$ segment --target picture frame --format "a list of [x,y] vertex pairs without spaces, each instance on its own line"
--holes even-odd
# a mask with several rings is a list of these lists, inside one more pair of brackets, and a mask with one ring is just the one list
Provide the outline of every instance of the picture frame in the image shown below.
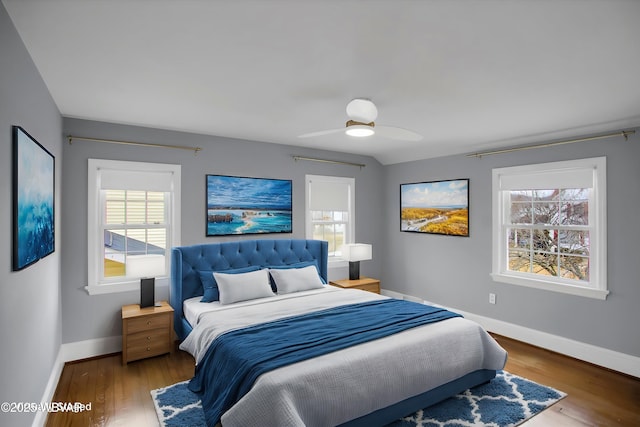
[[13,244],[12,265],[13,271],[21,270],[37,262],[55,251],[55,157],[23,128],[19,126],[12,126],[13,144]]
[[456,179],[452,180],[445,180],[400,184],[400,231],[411,232],[454,236],[469,237],[469,179]]
[[213,236],[282,233],[292,233],[292,180],[280,179],[246,177],[206,174],[206,237]]

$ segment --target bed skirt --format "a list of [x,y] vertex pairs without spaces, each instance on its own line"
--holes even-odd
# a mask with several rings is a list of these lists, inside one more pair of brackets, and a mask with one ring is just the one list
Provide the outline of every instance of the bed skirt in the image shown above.
[[423,393],[404,400],[393,405],[373,412],[342,424],[338,427],[364,427],[383,426],[401,418],[413,414],[417,409],[421,409],[435,404],[472,387],[488,382],[496,376],[496,370],[477,370],[462,377]]

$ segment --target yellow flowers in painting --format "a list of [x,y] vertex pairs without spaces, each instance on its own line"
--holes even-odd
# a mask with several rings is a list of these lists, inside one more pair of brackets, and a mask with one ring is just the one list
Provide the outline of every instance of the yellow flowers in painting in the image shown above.
[[403,229],[405,231],[418,231],[428,233],[442,234],[464,236],[468,236],[469,232],[468,208],[452,209],[420,208],[403,208],[401,214],[401,221],[407,224],[407,228]]

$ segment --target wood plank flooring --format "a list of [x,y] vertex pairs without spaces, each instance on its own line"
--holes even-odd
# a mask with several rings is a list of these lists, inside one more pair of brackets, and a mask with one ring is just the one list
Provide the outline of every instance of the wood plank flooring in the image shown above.
[[495,335],[496,340],[510,353],[505,370],[512,373],[565,392],[567,396],[547,410],[521,425],[525,427],[556,426],[560,427],[587,426],[640,426],[640,379],[624,375],[514,340]]
[[[149,391],[191,378],[194,372],[194,362],[191,356],[179,350],[172,354],[138,361],[122,366],[120,354],[66,364],[52,401],[92,403],[91,411],[75,413],[68,412],[51,413],[45,424],[50,427],[65,426],[77,427],[94,426],[158,426],[157,419]],[[629,426],[640,426],[640,379],[630,377],[500,336],[494,336],[509,353],[509,359],[505,369],[512,373],[569,393],[567,397],[522,425],[526,427]]]

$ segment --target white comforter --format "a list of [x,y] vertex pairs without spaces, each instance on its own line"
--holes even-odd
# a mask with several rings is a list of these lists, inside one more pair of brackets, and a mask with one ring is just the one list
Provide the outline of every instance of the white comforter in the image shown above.
[[[479,369],[502,369],[506,361],[506,352],[477,323],[461,318],[454,318],[408,330],[398,334],[283,367],[260,376],[250,391],[221,417],[223,427],[268,426],[334,426],[393,404],[441,385]],[[386,297],[358,290],[345,290],[328,286],[323,289],[225,306],[211,305],[212,310],[197,314],[195,327],[180,347],[194,356],[198,364],[213,339],[226,331],[284,317],[336,306],[379,299]]]

